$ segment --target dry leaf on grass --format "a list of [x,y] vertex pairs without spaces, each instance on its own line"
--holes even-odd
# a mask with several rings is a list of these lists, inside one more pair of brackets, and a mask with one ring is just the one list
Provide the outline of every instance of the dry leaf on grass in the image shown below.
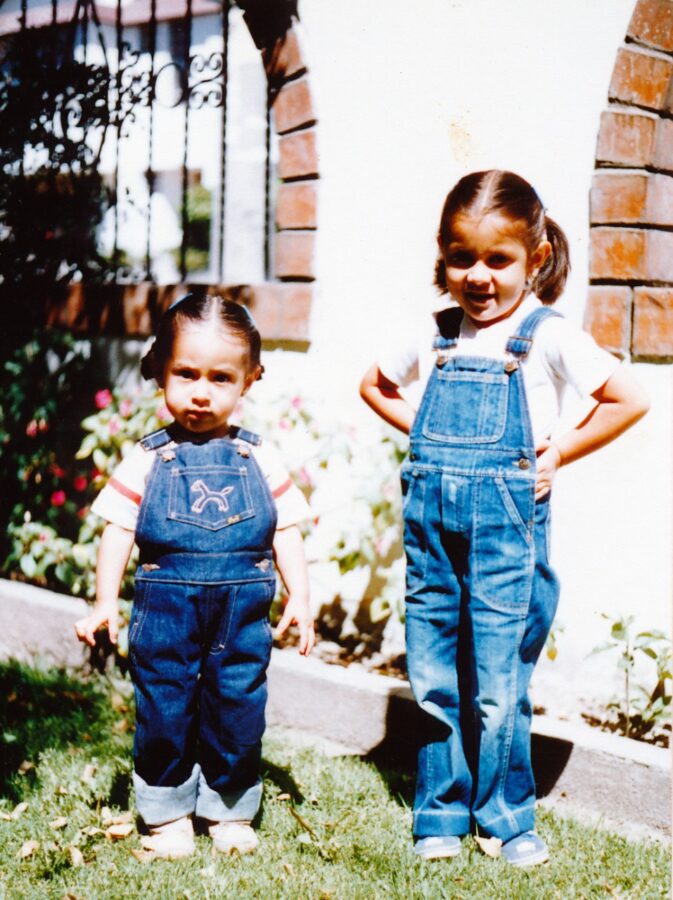
[[123,839],[129,836],[134,830],[134,825],[130,823],[111,825],[105,832],[106,839],[107,838],[114,841]]
[[97,769],[94,764],[89,763],[85,766],[81,776],[81,781],[86,783],[90,783],[93,779],[96,773]]
[[18,804],[14,808],[11,813],[6,813],[4,812],[0,813],[0,818],[6,821],[10,821],[18,819],[23,812],[28,808],[28,803],[24,801]]
[[133,811],[127,811],[123,813],[114,815],[112,813],[107,807],[103,807],[101,811],[101,818],[102,824],[106,826],[115,825],[124,825],[132,822],[134,818],[134,814]]
[[487,838],[485,837],[475,836],[475,841],[483,852],[489,857],[496,858],[500,856],[502,844],[502,840],[495,837]]
[[292,799],[291,794],[287,793],[281,793],[276,796],[276,800],[281,801],[291,800]]
[[124,712],[128,711],[128,704],[125,698],[121,694],[117,693],[112,693],[110,700],[111,704],[114,710],[120,712]]
[[82,829],[82,833],[88,836],[93,836],[105,833],[101,828],[92,825]]
[[131,852],[135,859],[141,863],[147,863],[151,861],[156,858],[156,854],[154,851],[146,849],[139,849],[133,848]]
[[60,796],[68,795],[68,790],[64,787],[62,785],[58,785],[55,790],[55,793]]
[[23,760],[19,766],[17,770],[18,774],[24,775],[31,771],[35,769],[35,764],[28,760]]
[[80,866],[84,863],[84,858],[82,852],[76,846],[71,846],[68,848],[71,864],[74,868]]
[[29,840],[24,843],[20,849],[18,854],[19,858],[24,859],[28,858],[35,852],[39,849],[40,845],[38,841],[33,840]]
[[60,829],[64,828],[68,823],[68,818],[61,816],[56,818],[49,822],[49,826],[53,829]]

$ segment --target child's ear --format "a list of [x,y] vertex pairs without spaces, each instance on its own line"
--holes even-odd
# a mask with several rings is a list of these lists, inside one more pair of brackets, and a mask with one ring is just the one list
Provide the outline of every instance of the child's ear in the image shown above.
[[242,395],[246,394],[249,389],[255,381],[259,380],[263,371],[262,367],[258,365],[246,376],[241,394]]
[[530,258],[530,267],[534,270],[540,270],[552,253],[552,247],[550,242],[543,239],[534,251]]

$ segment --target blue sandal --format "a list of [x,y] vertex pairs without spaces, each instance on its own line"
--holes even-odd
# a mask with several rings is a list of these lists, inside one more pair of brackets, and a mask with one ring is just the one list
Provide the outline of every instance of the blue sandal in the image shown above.
[[459,854],[461,850],[461,843],[460,838],[454,835],[423,837],[414,842],[414,853],[425,860],[432,860],[453,857]]
[[533,831],[527,831],[502,844],[501,854],[510,865],[517,866],[533,866],[549,861],[549,851],[545,842]]

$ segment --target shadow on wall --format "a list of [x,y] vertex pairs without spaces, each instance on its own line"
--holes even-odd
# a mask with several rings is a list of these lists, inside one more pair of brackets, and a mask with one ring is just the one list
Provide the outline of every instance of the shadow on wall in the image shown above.
[[[410,700],[407,689],[400,688],[397,692],[393,691],[389,696],[385,727],[385,738],[367,753],[365,759],[375,765],[388,785],[391,795],[405,804],[413,804],[414,780],[418,750],[423,740],[428,737],[445,737],[441,726]],[[573,749],[572,742],[537,734],[532,734],[532,758],[538,798],[545,797],[551,793],[566,768]]]

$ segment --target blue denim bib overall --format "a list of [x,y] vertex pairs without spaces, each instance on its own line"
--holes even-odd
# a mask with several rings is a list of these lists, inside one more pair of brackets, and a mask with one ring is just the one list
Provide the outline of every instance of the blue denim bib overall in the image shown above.
[[437,360],[410,433],[410,451],[402,470],[404,523],[407,564],[406,624],[409,677],[416,701],[428,713],[427,732],[420,754],[414,812],[414,836],[463,835],[476,825],[481,833],[507,840],[534,826],[535,787],[530,758],[531,707],[527,692],[532,671],[549,632],[558,601],[558,583],[548,561],[549,497],[534,503],[536,457],[521,367],[530,349],[537,325],[554,311],[542,307],[527,316],[507,345],[507,361],[454,355],[462,311],[448,310],[439,318],[440,332],[435,341]]
[[263,475],[250,450],[261,439],[241,429],[232,429],[229,436],[200,444],[187,441],[171,446],[171,433],[164,429],[143,439],[144,449],[157,451],[139,513],[136,535],[141,557],[135,580],[135,598],[129,631],[129,656],[136,697],[136,729],[134,745],[135,782],[137,809],[147,824],[159,824],[192,813],[210,820],[252,820],[262,799],[259,770],[266,698],[266,674],[272,641],[268,615],[275,588],[272,547],[276,523],[275,505]]

